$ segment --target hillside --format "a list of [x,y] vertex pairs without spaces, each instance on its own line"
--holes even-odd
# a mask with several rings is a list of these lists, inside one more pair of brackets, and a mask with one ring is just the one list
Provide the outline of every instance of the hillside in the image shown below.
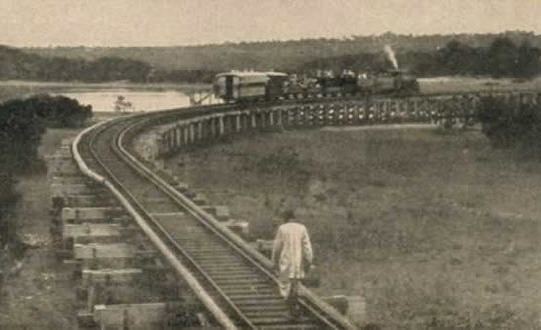
[[258,70],[280,69],[285,70],[290,70],[298,67],[305,63],[316,61],[322,58],[326,58],[357,55],[361,53],[381,53],[384,45],[391,45],[398,54],[413,52],[433,52],[453,40],[475,48],[487,48],[496,37],[506,37],[518,44],[527,40],[532,46],[541,47],[541,36],[529,32],[513,31],[499,34],[460,34],[416,36],[388,33],[377,36],[356,36],[340,39],[308,39],[285,41],[272,41],[241,43],[228,43],[212,45],[164,47],[63,47],[39,48],[24,48],[27,52],[49,57],[56,56],[94,60],[101,57],[116,57],[132,59],[149,63],[157,68],[171,70],[183,69],[228,70],[232,68],[250,68]]
[[275,41],[212,45],[173,47],[144,47],[132,48],[118,47],[104,48],[78,47],[28,48],[18,49],[0,45],[0,80],[75,81],[92,82],[127,81],[142,83],[155,82],[209,83],[218,72],[232,70],[275,70],[293,73],[314,75],[317,70],[333,70],[336,74],[347,68],[357,72],[376,72],[393,68],[390,59],[393,48],[400,68],[422,77],[458,75],[467,76],[481,76],[531,78],[541,74],[541,36],[523,32],[508,32],[501,34],[408,36],[388,33],[380,36],[364,37],[353,37],[341,39],[311,39],[291,41]]

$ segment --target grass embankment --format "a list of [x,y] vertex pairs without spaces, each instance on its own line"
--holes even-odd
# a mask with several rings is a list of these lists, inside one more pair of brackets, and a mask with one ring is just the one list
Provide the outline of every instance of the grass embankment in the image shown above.
[[419,78],[420,89],[422,93],[427,94],[470,92],[486,91],[517,90],[541,90],[541,78],[537,78],[529,80],[522,79],[502,78],[498,79],[492,78],[464,77],[456,76],[458,77],[446,77],[424,78]]
[[[42,171],[29,174],[19,179],[18,190],[23,198],[18,206],[14,221],[18,226],[18,234],[24,242],[31,244],[31,248],[27,249],[22,259],[9,266],[11,271],[5,281],[0,303],[0,329],[40,329],[51,330],[76,328],[75,315],[76,317],[75,284],[70,271],[62,266],[62,263],[56,260],[49,232],[51,218],[49,211],[51,205],[49,184],[47,180],[46,173]],[[79,130],[65,129],[49,129],[43,137],[39,153],[43,157],[54,154],[63,138],[74,135]]]
[[541,164],[534,160],[525,160],[508,152],[492,150],[486,138],[477,131],[444,133],[436,129],[410,130],[295,131],[239,138],[232,144],[216,145],[170,160],[169,164],[189,184],[206,192],[213,203],[230,206],[233,216],[250,221],[255,237],[272,238],[278,222],[275,217],[282,208],[292,207],[309,229],[315,247],[316,261],[323,274],[320,294],[361,294],[367,302],[367,321],[389,329],[406,328],[522,329],[539,327],[539,307],[541,303],[541,247],[539,243],[541,206],[535,199],[541,192]]

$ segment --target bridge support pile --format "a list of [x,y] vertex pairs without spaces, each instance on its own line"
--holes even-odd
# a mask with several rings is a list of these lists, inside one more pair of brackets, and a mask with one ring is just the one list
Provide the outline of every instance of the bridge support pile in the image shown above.
[[156,159],[181,151],[196,145],[207,143],[242,133],[258,131],[304,128],[314,128],[326,126],[340,126],[407,123],[423,123],[440,125],[447,128],[455,126],[469,126],[475,123],[478,107],[483,97],[495,97],[506,103],[517,104],[538,104],[541,100],[541,94],[536,92],[484,92],[444,95],[430,95],[406,97],[402,98],[382,97],[352,100],[322,99],[320,103],[298,103],[267,106],[255,104],[244,110],[235,110],[193,116],[161,126],[151,151],[145,157]]

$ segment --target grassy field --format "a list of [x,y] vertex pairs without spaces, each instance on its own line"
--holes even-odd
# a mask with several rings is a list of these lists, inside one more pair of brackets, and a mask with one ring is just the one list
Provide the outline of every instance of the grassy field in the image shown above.
[[343,294],[364,296],[367,306],[367,321],[388,329],[540,329],[541,283],[541,247],[539,243],[541,205],[534,199],[541,191],[541,163],[512,151],[493,150],[484,136],[478,131],[443,132],[434,127],[429,129],[292,131],[239,138],[233,143],[223,143],[171,159],[168,163],[189,184],[204,191],[215,204],[229,205],[234,217],[249,220],[255,237],[272,238],[279,222],[277,215],[285,208],[294,208],[299,219],[307,225],[315,247],[316,261],[323,276],[319,291],[322,295]]
[[438,77],[434,78],[420,78],[419,80],[420,88],[422,93],[431,94],[457,92],[487,91],[496,90],[541,90],[541,78],[537,78],[530,80],[525,80],[506,78],[497,79],[491,78],[459,77]]

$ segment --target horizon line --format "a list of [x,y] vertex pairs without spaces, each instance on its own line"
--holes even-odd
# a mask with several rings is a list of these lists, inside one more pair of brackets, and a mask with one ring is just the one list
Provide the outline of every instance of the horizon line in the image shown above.
[[357,38],[380,38],[388,35],[392,35],[400,37],[409,37],[413,38],[442,36],[445,37],[452,36],[475,35],[496,35],[513,33],[522,34],[531,34],[534,36],[541,36],[541,33],[531,30],[505,30],[497,32],[461,32],[439,33],[399,33],[391,31],[387,31],[379,34],[370,34],[366,35],[360,34],[356,34],[337,36],[306,37],[286,39],[258,39],[248,40],[230,41],[199,43],[176,44],[166,45],[80,45],[55,44],[47,45],[29,45],[19,46],[1,43],[0,45],[16,48],[163,48],[186,47],[202,47],[246,44],[281,42],[297,42],[315,40],[351,41]]

